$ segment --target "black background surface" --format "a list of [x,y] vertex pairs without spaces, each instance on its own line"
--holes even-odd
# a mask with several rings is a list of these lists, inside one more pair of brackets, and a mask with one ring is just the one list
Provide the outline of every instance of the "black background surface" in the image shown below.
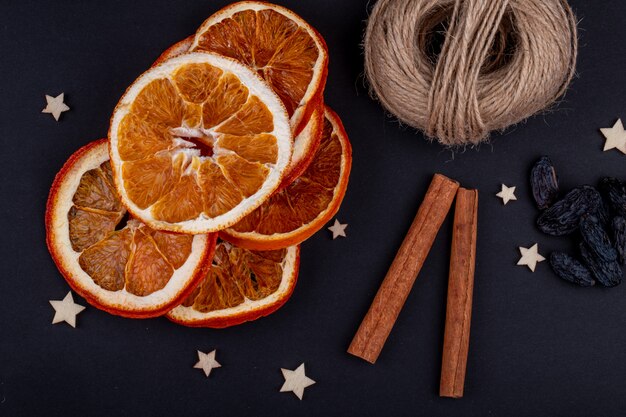
[[[46,251],[43,221],[46,198],[52,179],[69,155],[84,144],[106,135],[111,111],[126,87],[169,45],[187,36],[226,1],[2,1],[0,8],[0,161],[2,168],[0,184],[0,415],[193,416],[273,415],[580,416],[623,415],[626,408],[626,284],[613,289],[581,289],[560,281],[543,262],[535,273],[517,265],[519,247],[538,243],[543,254],[572,245],[565,240],[544,236],[534,228],[535,213],[527,181],[529,167],[542,154],[553,157],[564,188],[594,182],[604,175],[626,176],[626,157],[616,151],[602,153],[603,140],[598,130],[626,116],[626,2],[571,0],[581,24],[578,75],[563,102],[552,111],[495,136],[491,144],[453,154],[387,117],[381,107],[369,97],[363,83],[361,38],[370,5],[365,1],[283,1],[322,32],[331,51],[326,100],[342,118],[353,144],[354,158],[350,186],[337,218],[349,224],[347,239],[332,240],[325,229],[303,244],[300,281],[289,303],[266,319],[223,330],[181,328],[165,319],[130,320],[112,316],[91,307],[79,315],[77,330],[65,324],[50,325],[54,312],[47,300],[63,298],[69,289]],[[345,352],[413,218],[434,172],[441,172],[480,190],[479,238],[473,320],[465,396],[461,401],[438,398],[451,225],[448,218],[376,365],[369,364]],[[280,367],[293,369],[303,361],[316,384],[306,389],[302,403],[292,393],[278,393],[283,382]],[[45,106],[44,93],[55,96],[63,91],[70,109],[58,122],[40,110]],[[208,379],[194,366],[197,352],[216,349],[221,366]],[[518,201],[505,206],[495,196],[501,183],[517,186]]]

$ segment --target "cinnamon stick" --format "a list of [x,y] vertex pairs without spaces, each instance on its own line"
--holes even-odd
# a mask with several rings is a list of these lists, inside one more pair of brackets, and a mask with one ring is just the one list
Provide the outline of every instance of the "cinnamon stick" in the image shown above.
[[435,174],[424,199],[412,224],[374,299],[370,308],[362,322],[349,347],[348,352],[371,363],[375,363],[390,332],[401,310],[430,250],[436,236],[450,208],[459,184],[443,175]]
[[478,191],[460,188],[457,193],[455,210],[448,289],[446,315],[440,386],[440,396],[458,398],[463,396],[469,345],[470,328],[474,279],[477,236],[477,223]]

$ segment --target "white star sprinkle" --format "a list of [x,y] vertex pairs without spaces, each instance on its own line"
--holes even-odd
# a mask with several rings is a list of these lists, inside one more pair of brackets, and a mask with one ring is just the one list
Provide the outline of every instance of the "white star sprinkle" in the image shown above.
[[208,378],[212,369],[221,367],[221,365],[215,360],[216,350],[214,350],[209,353],[204,353],[200,351],[197,351],[199,361],[193,367],[197,369],[202,369]]
[[53,97],[45,94],[45,97],[47,102],[47,106],[42,110],[42,113],[48,113],[52,114],[56,121],[58,121],[62,112],[68,111],[70,109],[64,102],[64,93],[60,93],[57,97]]
[[495,195],[503,200],[503,204],[506,205],[509,201],[513,201],[517,200],[517,198],[514,193],[516,188],[515,186],[511,187],[507,187],[506,185],[502,184],[501,187],[501,191]]
[[536,267],[537,263],[544,261],[546,259],[538,253],[538,244],[534,244],[533,246],[529,248],[519,247],[520,252],[522,256],[516,265],[526,265],[530,270],[534,272]]
[[76,316],[86,308],[81,305],[74,303],[71,291],[70,290],[63,300],[51,300],[49,301],[55,311],[54,317],[51,324],[56,324],[65,321],[70,325],[75,328],[76,326]]
[[316,383],[315,381],[309,378],[305,374],[305,367],[303,362],[299,367],[294,370],[290,370],[281,368],[285,381],[283,385],[280,390],[280,392],[287,392],[291,391],[302,401],[304,389]]
[[336,218],[333,226],[327,228],[332,232],[333,236],[333,240],[340,236],[345,237],[346,237],[345,229],[347,228],[348,224],[341,224]]
[[614,149],[619,149],[622,153],[626,154],[626,132],[622,123],[621,119],[618,119],[612,128],[601,128],[600,130],[606,139],[605,145],[603,150],[606,151]]

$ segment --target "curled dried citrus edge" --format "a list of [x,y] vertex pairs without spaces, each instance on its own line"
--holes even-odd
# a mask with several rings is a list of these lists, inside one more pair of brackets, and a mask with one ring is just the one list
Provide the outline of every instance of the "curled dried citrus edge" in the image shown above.
[[[298,276],[300,256],[300,245],[295,245],[285,249],[286,253],[281,265],[283,273],[279,287],[270,295],[260,300],[255,301],[246,298],[244,302],[234,307],[227,308],[205,312],[198,311],[191,306],[180,305],[168,312],[166,317],[176,323],[191,327],[199,327],[222,328],[233,326],[269,315],[285,304],[294,291]],[[220,244],[230,245],[226,241]]]
[[[231,227],[219,232],[219,237],[242,248],[257,250],[273,250],[283,248],[303,242],[323,227],[338,211],[346,191],[350,174],[352,158],[352,152],[351,145],[340,118],[333,110],[325,105],[325,116],[333,126],[333,131],[337,136],[342,146],[341,165],[338,183],[334,187],[333,197],[328,206],[308,223],[288,232],[282,233],[264,234],[256,232],[240,232]],[[289,186],[278,193],[289,193]],[[315,164],[315,156],[311,164]],[[264,204],[271,204],[270,202]]]
[[271,10],[284,16],[297,26],[305,31],[313,41],[318,51],[318,56],[315,62],[313,72],[314,74],[298,106],[291,117],[290,122],[294,135],[298,135],[304,128],[313,111],[323,100],[323,92],[325,87],[328,71],[328,49],[324,39],[319,32],[301,17],[291,10],[275,4],[258,1],[241,1],[229,5],[219,10],[204,21],[197,31],[189,50],[200,50],[200,40],[208,28],[225,20],[242,11],[256,11]]
[[319,107],[315,108],[303,130],[294,138],[294,149],[291,161],[280,185],[275,192],[279,192],[290,184],[305,171],[312,161],[319,146],[322,137],[324,124],[324,104],[320,103]]
[[[190,234],[207,233],[223,229],[235,223],[264,202],[280,185],[284,173],[289,163],[293,149],[293,140],[285,108],[280,99],[260,77],[238,61],[212,53],[202,52],[188,52],[167,60],[143,73],[126,91],[116,107],[112,116],[109,132],[109,149],[116,187],[124,205],[132,214],[143,222],[156,229]],[[276,138],[278,147],[277,160],[265,178],[261,187],[253,194],[243,199],[232,209],[215,217],[209,218],[202,212],[194,219],[175,222],[169,222],[156,219],[149,213],[154,204],[144,209],[139,208],[130,198],[124,188],[121,159],[118,148],[118,130],[121,122],[128,113],[135,99],[149,83],[157,79],[168,78],[178,69],[189,64],[209,64],[227,73],[233,74],[248,90],[249,97],[264,97],[263,103],[273,116],[273,131],[268,133]],[[226,119],[222,124],[233,118]]]
[[216,241],[216,234],[204,235],[197,235],[193,237],[191,253],[182,266],[175,270],[165,287],[146,296],[138,296],[128,292],[124,289],[119,291],[108,291],[97,285],[93,280],[80,266],[78,260],[81,253],[73,250],[69,234],[68,212],[73,205],[73,198],[84,172],[95,169],[108,160],[107,139],[101,139],[85,145],[72,155],[57,174],[52,184],[46,208],[45,223],[47,245],[53,260],[71,288],[94,306],[113,314],[133,318],[148,318],[162,315],[184,300],[210,268]]
[[173,58],[184,53],[188,52],[193,42],[195,35],[192,35],[172,45],[163,52],[154,62],[151,67],[153,67],[162,63],[169,59]]

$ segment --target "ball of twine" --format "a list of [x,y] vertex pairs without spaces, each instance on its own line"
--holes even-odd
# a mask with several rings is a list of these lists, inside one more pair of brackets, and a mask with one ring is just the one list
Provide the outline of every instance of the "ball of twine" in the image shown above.
[[576,19],[566,0],[378,0],[369,18],[364,41],[365,71],[372,90],[386,109],[403,122],[423,131],[443,144],[450,146],[477,144],[486,139],[490,131],[503,129],[522,120],[549,106],[564,93],[574,74],[577,50]]

